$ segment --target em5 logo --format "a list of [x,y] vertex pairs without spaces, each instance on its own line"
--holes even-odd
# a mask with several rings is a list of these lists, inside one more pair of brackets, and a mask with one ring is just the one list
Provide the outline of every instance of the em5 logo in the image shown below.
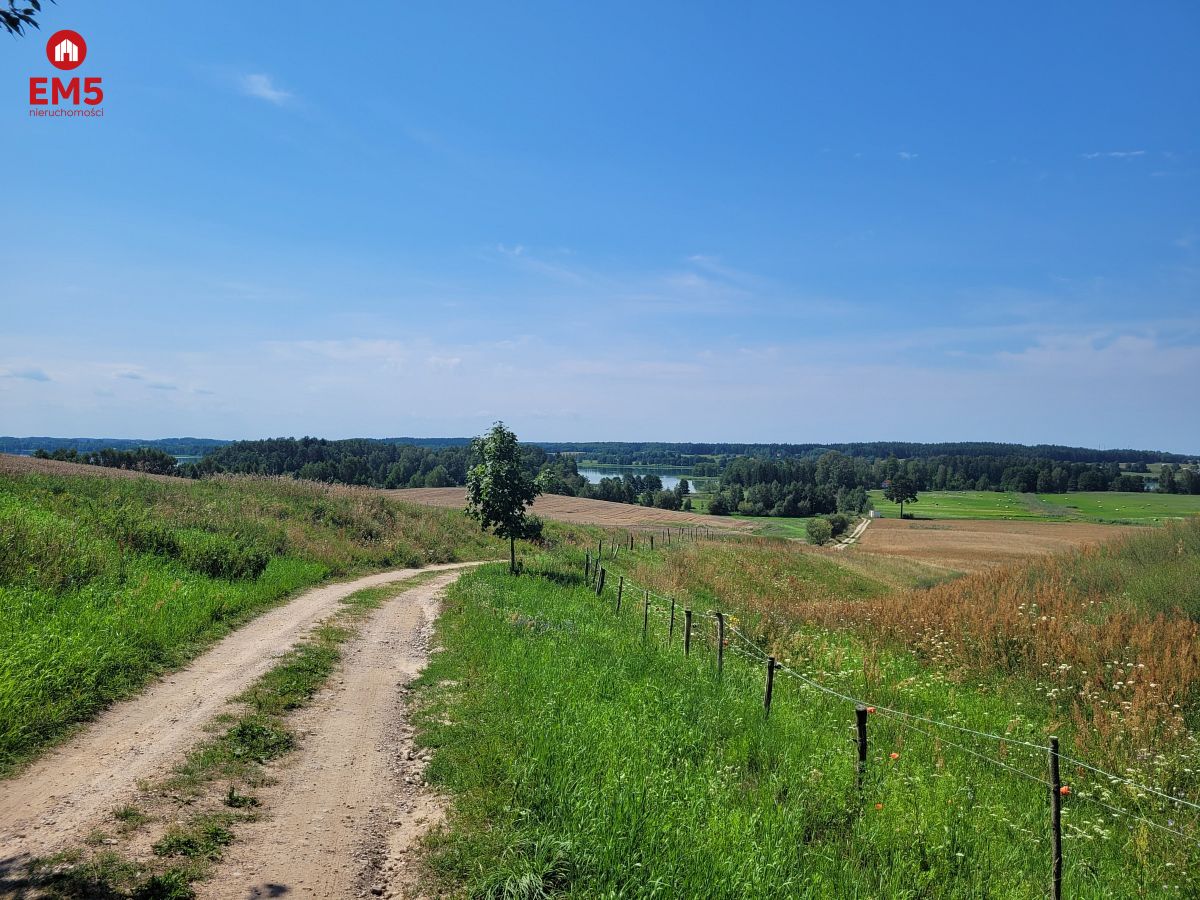
[[[103,116],[103,110],[98,108],[103,101],[104,95],[101,77],[73,77],[66,80],[56,77],[30,77],[29,85],[30,116]],[[59,30],[50,37],[46,46],[47,59],[56,68],[65,71],[73,70],[81,66],[87,57],[88,49],[86,41],[78,32],[70,30]],[[62,108],[68,101],[71,107]],[[80,109],[81,104],[88,108]]]

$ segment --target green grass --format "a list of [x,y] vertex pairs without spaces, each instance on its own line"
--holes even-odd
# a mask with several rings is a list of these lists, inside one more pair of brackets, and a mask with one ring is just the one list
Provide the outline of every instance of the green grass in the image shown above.
[[733,514],[728,518],[751,520],[757,523],[759,527],[755,529],[755,534],[766,537],[776,537],[805,540],[807,535],[807,524],[813,517],[758,517]]
[[371,569],[500,556],[505,549],[460,513],[398,504],[365,491],[335,490],[285,480],[249,478],[167,482],[97,477],[2,474],[0,478],[0,748],[0,775],[10,771],[114,700],[129,695],[157,673],[182,664],[210,642],[286,596],[328,578]]
[[[599,600],[571,574],[576,559],[542,561],[550,577],[511,577],[495,566],[466,575],[449,591],[438,632],[445,647],[421,677],[421,740],[436,750],[427,775],[453,797],[448,826],[429,840],[432,872],[470,897],[948,898],[953,897],[1037,898],[1047,895],[1049,802],[1044,787],[954,748],[963,736],[933,738],[882,715],[870,718],[871,746],[862,793],[856,788],[852,705],[780,676],[770,720],[763,721],[763,668],[730,654],[723,680],[716,677],[710,638],[698,633],[691,659],[664,643],[664,623],[655,617],[650,640],[642,641],[639,604],[615,616],[610,596]],[[862,646],[843,633],[813,632],[788,662],[824,682],[935,718],[1042,742],[1050,725],[1034,695],[987,682],[963,685],[925,667],[907,653]],[[1124,803],[1129,797],[1070,771],[1073,793],[1064,806],[1067,897],[1192,896],[1190,847],[1111,820],[1088,796]],[[1045,771],[1044,755],[1013,744],[1005,746],[971,745],[1037,778]]]
[[1040,494],[1038,500],[1070,510],[1070,514],[1094,521],[1130,522],[1137,524],[1160,524],[1164,519],[1200,514],[1200,495],[1159,494],[1155,493],[1079,492],[1068,494]]
[[[1158,524],[1166,518],[1200,514],[1200,496],[1147,493],[1098,492],[1079,492],[1064,494],[1020,494],[1012,492],[932,491],[920,493],[918,503],[905,504],[905,513],[919,519],[994,519],[1107,522],[1142,524]],[[870,491],[869,496],[876,509],[889,518],[899,518],[899,506],[884,499],[882,491]]]

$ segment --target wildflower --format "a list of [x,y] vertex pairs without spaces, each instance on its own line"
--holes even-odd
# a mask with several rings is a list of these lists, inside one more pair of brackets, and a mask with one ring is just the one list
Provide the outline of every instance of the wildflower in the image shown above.
[[890,759],[895,760],[899,758],[899,753],[897,752],[893,752],[891,753],[890,754]]
[[880,802],[875,804],[875,809],[877,810],[881,810],[884,808],[884,804]]
[[870,706],[866,707],[866,712],[870,714],[872,714],[876,712],[876,708],[873,706]]
[[1062,785],[1059,789],[1059,793],[1064,796],[1071,794],[1071,789],[1069,785]]

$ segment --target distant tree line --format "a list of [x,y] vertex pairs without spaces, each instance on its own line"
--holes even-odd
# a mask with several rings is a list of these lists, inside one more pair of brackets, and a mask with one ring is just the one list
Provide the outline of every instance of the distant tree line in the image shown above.
[[31,454],[40,449],[48,453],[58,450],[74,450],[81,454],[105,449],[132,450],[143,448],[155,449],[174,456],[201,456],[231,442],[223,440],[187,437],[155,439],[150,440],[107,438],[72,438],[0,436],[0,453]]
[[[397,444],[386,440],[364,439],[329,440],[311,437],[234,442],[215,450],[197,462],[180,467],[185,475],[196,477],[220,473],[287,476],[308,480],[392,489],[404,488],[464,486],[473,461],[471,445],[420,446]],[[536,476],[549,459],[547,452],[533,445],[520,445],[522,464],[531,476]]]
[[148,447],[132,449],[103,448],[97,451],[81,453],[74,449],[59,448],[50,453],[40,448],[34,451],[32,455],[37,458],[55,460],[138,471],[154,474],[171,475],[178,474],[176,457],[159,449]]
[[600,463],[626,465],[716,466],[716,471],[693,471],[697,475],[717,475],[723,464],[736,457],[751,457],[767,459],[789,459],[820,456],[830,451],[854,458],[879,459],[925,459],[950,456],[987,457],[1001,459],[1014,457],[1080,463],[1143,463],[1162,462],[1183,463],[1195,460],[1184,455],[1150,450],[1115,449],[1104,450],[1058,445],[1028,445],[992,442],[951,442],[929,443],[884,441],[828,444],[805,443],[797,444],[613,442],[539,442],[539,446],[555,453],[571,454]]
[[[866,490],[877,489],[902,478],[916,490],[962,490],[1061,493],[1077,491],[1144,491],[1147,480],[1111,462],[1089,463],[1027,456],[947,455],[905,459],[853,457],[830,450],[818,456],[795,459],[734,458],[725,465],[718,490],[708,507],[715,515],[735,513],[762,516],[807,516],[834,513],[860,514],[869,506]],[[1200,493],[1200,475],[1187,468],[1164,464],[1158,490],[1180,493]]]
[[1200,472],[1187,468],[1166,464],[1160,469],[1158,491],[1165,493],[1178,494],[1200,494]]

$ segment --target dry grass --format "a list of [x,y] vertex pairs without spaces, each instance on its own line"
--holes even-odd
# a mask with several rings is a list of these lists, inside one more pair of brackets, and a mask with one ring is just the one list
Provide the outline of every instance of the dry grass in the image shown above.
[[1030,557],[1068,551],[1084,546],[1112,540],[1136,530],[1128,527],[1098,524],[978,520],[909,520],[881,519],[872,522],[855,547],[846,552],[854,554],[868,553],[913,560],[929,566],[964,572],[978,571]]
[[[754,521],[712,516],[680,511],[665,510],[599,500],[555,495],[542,495],[535,502],[531,512],[545,519],[580,524],[588,524],[616,528],[648,529],[658,527],[700,526],[727,531],[751,532],[760,524]],[[381,492],[398,500],[424,505],[447,508],[464,508],[466,503],[465,489],[460,487],[391,490]]]
[[851,628],[878,638],[898,640],[932,662],[955,672],[992,672],[1032,680],[1061,718],[1074,720],[1078,748],[1102,760],[1146,758],[1152,749],[1176,744],[1188,734],[1187,714],[1200,691],[1200,599],[1197,595],[1200,572],[1200,519],[1152,530],[1137,530],[1108,545],[1091,545],[1024,565],[994,568],[930,588],[866,600],[803,599],[790,610],[794,619],[828,628]]
[[142,478],[173,483],[179,483],[182,479],[172,476],[148,474],[136,471],[52,460],[45,460],[29,456],[6,454],[0,454],[0,473],[18,474],[71,475],[81,475],[93,477],[132,478]]

